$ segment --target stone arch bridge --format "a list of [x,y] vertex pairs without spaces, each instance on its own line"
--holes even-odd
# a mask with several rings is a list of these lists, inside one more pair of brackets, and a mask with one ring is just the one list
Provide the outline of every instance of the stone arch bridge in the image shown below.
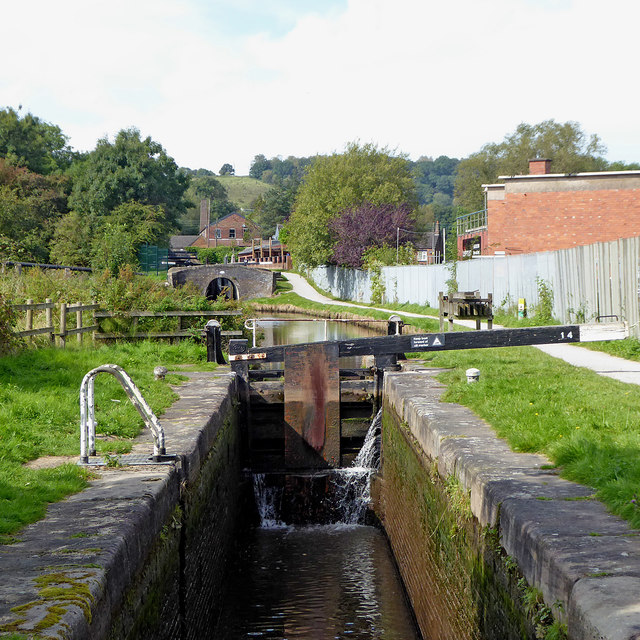
[[221,296],[231,299],[247,299],[257,297],[272,296],[275,290],[276,274],[270,270],[233,264],[224,264],[222,265],[211,265],[180,267],[176,267],[169,269],[167,277],[169,284],[174,287],[183,285],[189,282],[194,283],[204,295],[211,299],[215,299]]

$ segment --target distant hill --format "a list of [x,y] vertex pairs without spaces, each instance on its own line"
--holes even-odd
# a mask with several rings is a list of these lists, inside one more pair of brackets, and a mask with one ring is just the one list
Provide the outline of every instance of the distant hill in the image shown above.
[[218,181],[228,190],[228,200],[244,209],[250,209],[253,201],[259,196],[265,194],[271,187],[269,185],[258,180],[247,176],[226,176],[215,176]]

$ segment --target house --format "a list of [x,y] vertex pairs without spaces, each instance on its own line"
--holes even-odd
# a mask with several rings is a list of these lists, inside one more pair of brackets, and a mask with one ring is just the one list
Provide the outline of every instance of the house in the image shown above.
[[438,221],[436,222],[432,231],[420,234],[419,240],[412,240],[416,253],[416,259],[418,263],[423,265],[434,264],[441,264],[444,260],[444,242],[443,233],[440,229]]
[[260,237],[259,227],[239,213],[231,213],[210,224],[202,226],[200,232],[195,241],[191,243],[191,247],[250,246],[253,238]]
[[458,217],[457,222],[459,255],[503,255],[551,251],[640,235],[640,170],[558,174],[550,172],[551,161],[547,159],[534,159],[529,162],[529,174],[520,176],[499,176],[500,183],[483,185],[487,209]]

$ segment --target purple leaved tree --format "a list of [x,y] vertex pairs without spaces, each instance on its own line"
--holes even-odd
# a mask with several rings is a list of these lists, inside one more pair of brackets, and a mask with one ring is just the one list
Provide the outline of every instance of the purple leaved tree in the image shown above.
[[395,246],[397,237],[398,229],[400,229],[400,243],[404,241],[402,230],[410,230],[413,224],[410,218],[411,208],[407,205],[374,205],[369,202],[346,210],[329,222],[329,228],[337,241],[334,247],[332,257],[334,262],[339,265],[361,268],[363,252],[371,246],[381,247],[385,244]]

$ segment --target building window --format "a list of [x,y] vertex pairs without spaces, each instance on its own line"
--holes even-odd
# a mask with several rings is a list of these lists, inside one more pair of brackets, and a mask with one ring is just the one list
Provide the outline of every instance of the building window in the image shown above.
[[216,228],[215,231],[215,237],[216,239],[220,239],[222,237],[221,233],[221,229]]
[[229,231],[229,238],[233,238],[232,239],[236,237],[236,232],[235,228],[230,228]]

